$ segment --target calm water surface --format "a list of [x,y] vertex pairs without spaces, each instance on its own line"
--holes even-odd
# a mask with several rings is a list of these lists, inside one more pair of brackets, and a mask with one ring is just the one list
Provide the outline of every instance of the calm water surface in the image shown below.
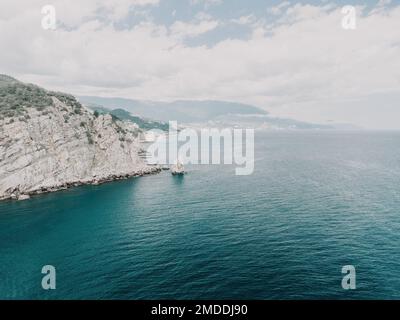
[[[22,202],[0,202],[0,298],[13,299],[31,298],[36,299],[126,299],[305,299],[400,298],[400,133],[301,132],[297,133],[256,133],[255,172],[250,176],[235,176],[232,166],[197,166],[189,168],[190,173],[182,178],[172,176],[167,172],[158,175],[95,186],[86,186],[41,196]],[[349,263],[357,268],[357,291],[344,291],[341,287],[341,267]],[[49,263],[57,268],[57,289],[51,292],[41,289],[41,267]]]

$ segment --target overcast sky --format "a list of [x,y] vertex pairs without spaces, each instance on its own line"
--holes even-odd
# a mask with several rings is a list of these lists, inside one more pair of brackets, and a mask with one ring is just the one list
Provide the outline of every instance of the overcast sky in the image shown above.
[[[80,95],[118,96],[145,100],[208,99],[249,103],[263,108],[275,115],[313,122],[326,123],[330,121],[350,123],[370,128],[389,129],[400,129],[400,5],[398,1],[380,0],[349,1],[195,0],[0,0],[0,72],[53,89]],[[56,30],[44,30],[41,25],[43,16],[41,8],[50,3],[56,8],[57,26]],[[344,5],[356,5],[357,19],[356,30],[344,30],[342,24]]]

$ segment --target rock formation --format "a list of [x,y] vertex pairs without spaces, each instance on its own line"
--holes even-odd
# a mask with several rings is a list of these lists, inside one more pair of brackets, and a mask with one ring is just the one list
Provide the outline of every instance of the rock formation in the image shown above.
[[70,95],[47,91],[36,86],[24,84],[12,78],[5,76],[0,76],[0,200],[11,198],[16,199],[26,199],[28,195],[54,191],[83,184],[96,184],[108,181],[159,172],[160,168],[147,165],[139,155],[141,148],[139,136],[141,131],[137,125],[131,122],[121,121],[108,114],[102,115],[93,113],[84,107]]

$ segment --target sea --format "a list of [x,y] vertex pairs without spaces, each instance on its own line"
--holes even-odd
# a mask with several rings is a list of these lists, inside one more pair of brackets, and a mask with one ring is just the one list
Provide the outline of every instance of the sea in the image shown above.
[[[25,201],[0,201],[0,299],[381,299],[400,299],[400,132],[340,131],[278,131],[274,132],[255,132],[255,169],[252,175],[236,176],[234,165],[206,165],[188,166],[186,176],[173,176],[168,172],[95,186],[83,186],[53,193],[35,196]],[[55,267],[56,290],[44,290],[42,286],[42,268],[47,265]],[[342,282],[347,273],[342,273],[343,266],[354,266],[355,289],[343,289]]]

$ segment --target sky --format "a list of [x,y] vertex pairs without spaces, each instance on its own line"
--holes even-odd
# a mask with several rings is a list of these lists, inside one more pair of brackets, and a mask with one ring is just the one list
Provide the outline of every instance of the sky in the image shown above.
[[[285,1],[261,0],[0,0],[0,72],[54,90],[58,90],[78,95],[91,95],[161,101],[184,100],[221,100],[251,104],[269,111],[271,115],[318,123],[349,123],[372,129],[400,129],[400,2],[387,0]],[[41,12],[44,5],[51,5],[55,8],[56,29],[43,28],[42,23],[49,12]],[[354,6],[356,15],[355,28],[343,28],[343,20],[347,14],[342,12],[343,6]]]

